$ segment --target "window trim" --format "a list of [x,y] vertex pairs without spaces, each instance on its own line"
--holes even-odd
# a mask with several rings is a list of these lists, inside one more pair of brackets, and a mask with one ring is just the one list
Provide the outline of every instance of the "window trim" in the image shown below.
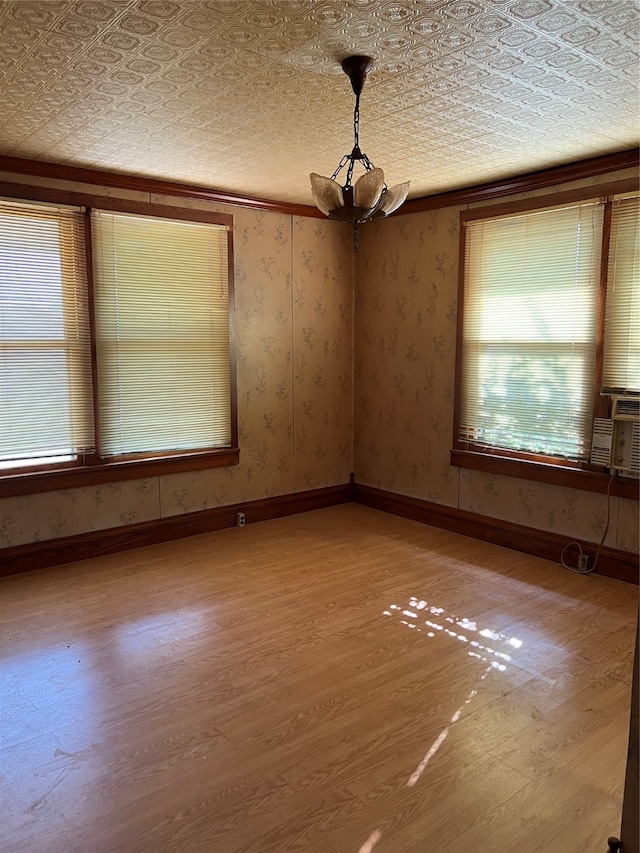
[[638,481],[634,479],[617,477],[611,480],[611,475],[594,470],[551,464],[545,461],[539,461],[511,458],[466,450],[452,449],[450,453],[450,465],[461,468],[480,471],[490,474],[504,476],[597,493],[638,500]]
[[[62,466],[15,469],[8,473],[0,475],[0,497],[14,496],[210,468],[237,465],[239,460],[237,402],[236,352],[233,239],[233,215],[187,207],[174,207],[167,204],[116,198],[106,195],[93,195],[73,191],[5,182],[0,181],[0,198],[86,207],[85,217],[89,217],[91,208],[156,217],[221,225],[227,227],[228,255],[229,342],[231,441],[229,447],[186,451],[182,453],[159,453],[105,462],[93,455]],[[93,305],[93,283],[91,233],[85,229],[85,242],[89,301]],[[91,309],[90,320],[92,343],[92,377],[95,390],[95,318]],[[93,398],[94,416],[97,403],[94,392]]]
[[452,448],[450,452],[450,464],[459,467],[606,494],[609,485],[611,495],[638,499],[638,481],[616,478],[610,483],[611,477],[600,468],[589,463],[508,451],[495,448],[479,449],[459,439],[462,378],[462,356],[464,309],[465,252],[466,222],[512,215],[594,199],[606,203],[603,230],[603,247],[600,272],[600,291],[598,303],[593,417],[608,417],[610,413],[610,399],[599,394],[598,389],[602,375],[604,344],[604,324],[611,210],[610,196],[638,191],[636,178],[602,184],[592,184],[585,187],[491,205],[482,205],[460,211],[458,298],[458,307],[456,329],[456,353],[453,430]]

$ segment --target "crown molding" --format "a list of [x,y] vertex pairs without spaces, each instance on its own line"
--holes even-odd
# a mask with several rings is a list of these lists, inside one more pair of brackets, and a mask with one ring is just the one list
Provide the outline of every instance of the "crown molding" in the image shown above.
[[195,199],[212,203],[248,207],[258,210],[325,219],[324,215],[314,206],[290,203],[236,194],[204,187],[93,169],[0,155],[0,171],[71,182],[76,182],[160,195]]
[[[167,196],[190,198],[213,203],[244,207],[289,215],[325,219],[324,215],[315,206],[283,202],[221,191],[204,187],[93,169],[0,155],[0,171],[51,179],[89,184]],[[406,215],[451,206],[458,206],[500,198],[519,193],[528,192],[567,182],[579,180],[622,169],[638,166],[640,158],[639,148],[628,150],[478,185],[408,200],[392,216]]]
[[639,166],[640,149],[635,148],[625,151],[593,158],[474,186],[408,200],[393,216],[411,214],[451,206],[459,206],[541,189],[568,182],[586,179],[610,172]]

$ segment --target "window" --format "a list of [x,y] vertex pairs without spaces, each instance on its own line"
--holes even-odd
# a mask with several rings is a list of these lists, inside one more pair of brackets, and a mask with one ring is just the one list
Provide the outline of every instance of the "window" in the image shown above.
[[39,207],[3,202],[0,213],[0,472],[17,467],[70,462],[93,450],[94,434],[90,404],[91,390],[90,331],[87,307],[87,283],[84,264],[84,234],[82,214],[76,210],[52,207]]
[[231,217],[172,209],[167,217],[150,205],[132,205],[132,211],[110,211],[87,206],[67,206],[6,200],[0,202],[0,478],[52,471],[91,472],[108,468],[110,480],[117,468],[121,476],[144,476],[150,463],[169,465],[179,459],[179,469],[237,462],[230,328],[232,291],[230,277]]
[[603,389],[609,392],[619,392],[628,389],[638,390],[640,383],[640,207],[637,196],[613,200],[612,207],[610,247],[609,251],[603,379]]
[[92,215],[98,392],[101,456],[110,457],[131,453],[146,453],[229,446],[231,441],[227,236],[224,227],[188,221],[174,221],[96,211]]
[[546,205],[539,200],[509,207],[509,213],[481,210],[463,213],[464,264],[461,279],[461,320],[458,347],[455,450],[525,461],[589,468],[593,416],[607,414],[601,391],[640,391],[640,299],[638,249],[638,197],[627,197],[575,198]]

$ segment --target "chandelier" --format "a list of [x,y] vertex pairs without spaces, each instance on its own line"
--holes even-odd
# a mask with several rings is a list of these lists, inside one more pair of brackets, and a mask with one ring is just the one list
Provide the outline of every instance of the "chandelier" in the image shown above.
[[[330,179],[315,173],[310,174],[312,193],[317,207],[331,219],[353,223],[354,232],[354,249],[358,244],[358,226],[367,221],[388,216],[402,205],[409,193],[409,181],[387,188],[382,169],[375,167],[359,147],[359,110],[360,96],[367,75],[373,66],[373,60],[367,56],[356,55],[345,58],[340,65],[349,78],[356,98],[354,112],[354,146],[350,154],[344,155]],[[352,184],[356,160],[364,167],[365,172]],[[346,181],[342,187],[336,180],[341,171],[346,168]]]

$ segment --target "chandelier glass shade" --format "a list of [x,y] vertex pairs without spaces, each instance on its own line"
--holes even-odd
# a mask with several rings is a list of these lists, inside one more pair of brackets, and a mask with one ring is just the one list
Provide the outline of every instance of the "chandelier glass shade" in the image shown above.
[[[359,107],[360,95],[367,75],[373,66],[373,61],[370,57],[357,55],[345,58],[341,64],[351,83],[356,99],[354,111],[354,146],[350,154],[345,154],[331,177],[327,178],[315,173],[310,175],[313,198],[319,210],[331,219],[353,223],[354,229],[354,244],[357,248],[358,226],[363,222],[388,216],[400,207],[407,197],[409,190],[409,181],[387,188],[383,170],[374,166],[359,145]],[[353,184],[354,169],[357,162],[366,170]],[[336,179],[345,168],[347,178],[342,186]]]

